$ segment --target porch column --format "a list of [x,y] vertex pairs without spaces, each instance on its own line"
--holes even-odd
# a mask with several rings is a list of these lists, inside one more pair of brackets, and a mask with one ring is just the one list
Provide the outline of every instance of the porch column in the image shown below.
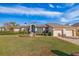
[[73,32],[73,36],[76,36],[76,29],[74,29]]

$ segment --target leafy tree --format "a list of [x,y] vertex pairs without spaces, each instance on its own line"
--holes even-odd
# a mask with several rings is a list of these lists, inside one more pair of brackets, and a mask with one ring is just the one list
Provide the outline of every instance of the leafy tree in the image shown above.
[[8,22],[4,24],[4,27],[7,29],[5,30],[12,31],[13,31],[16,26],[17,26],[16,22]]

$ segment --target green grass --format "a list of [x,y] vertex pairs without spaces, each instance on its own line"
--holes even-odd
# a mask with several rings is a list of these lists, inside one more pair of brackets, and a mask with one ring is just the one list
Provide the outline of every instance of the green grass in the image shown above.
[[21,31],[17,32],[9,31],[0,31],[0,35],[13,35],[22,34],[26,34],[28,32],[26,31]]
[[0,55],[35,55],[33,54],[38,55],[40,54],[38,54],[41,49],[44,48],[46,48],[41,52],[43,53],[47,52],[44,50],[48,48],[51,52],[52,50],[52,53],[54,53],[58,55],[70,55],[71,53],[79,51],[79,46],[73,44],[59,39],[58,38],[50,37],[45,37],[47,36],[43,37],[20,37],[17,35],[0,35]]

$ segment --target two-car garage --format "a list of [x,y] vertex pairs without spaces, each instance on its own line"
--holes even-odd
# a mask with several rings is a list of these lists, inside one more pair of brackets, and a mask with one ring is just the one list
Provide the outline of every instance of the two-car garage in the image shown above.
[[65,29],[59,30],[61,29],[57,30],[59,29],[53,29],[53,36],[76,36],[76,31],[74,30],[69,29]]

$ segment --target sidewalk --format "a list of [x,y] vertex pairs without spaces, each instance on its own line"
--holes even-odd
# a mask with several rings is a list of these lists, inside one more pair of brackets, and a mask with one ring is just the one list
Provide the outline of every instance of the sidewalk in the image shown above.
[[73,39],[69,38],[57,37],[60,39],[70,42],[74,44],[79,45],[79,39]]

